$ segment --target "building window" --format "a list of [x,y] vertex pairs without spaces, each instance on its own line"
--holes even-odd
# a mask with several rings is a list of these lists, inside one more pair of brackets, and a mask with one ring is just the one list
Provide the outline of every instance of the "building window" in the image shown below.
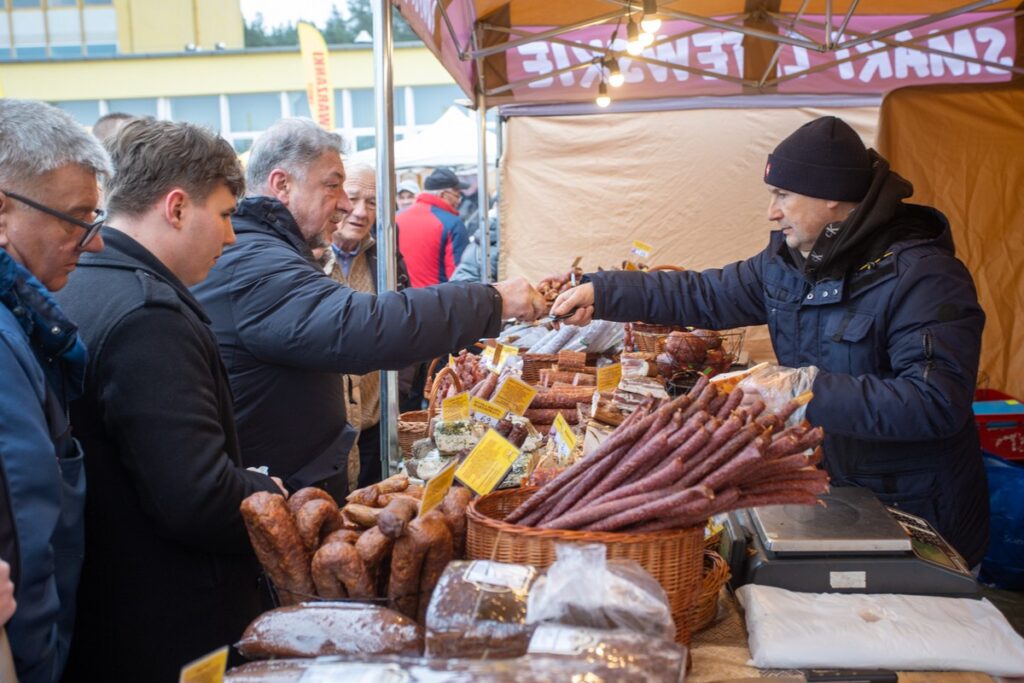
[[123,99],[109,99],[107,102],[109,112],[120,112],[130,114],[133,116],[148,116],[156,118],[158,112],[156,98],[125,98]]
[[172,118],[176,121],[186,121],[207,127],[216,132],[220,131],[221,127],[219,101],[218,95],[210,96],[191,96],[171,98]]
[[253,94],[240,94],[228,95],[228,101],[230,113],[230,125],[232,132],[261,131],[267,128],[281,117],[280,100],[278,93],[257,93]]
[[[117,16],[114,8],[101,8],[86,8],[82,10],[82,19],[84,31],[84,38],[89,54],[115,54],[118,39],[117,30]],[[110,46],[114,46],[114,52],[105,52]],[[94,52],[94,46],[100,49]]]
[[47,21],[48,35],[51,51],[51,55],[56,57],[81,56],[82,52],[82,35],[81,16],[77,8],[67,9],[51,9],[47,11]]
[[[375,126],[375,110],[374,91],[371,87],[366,89],[350,89],[352,108],[352,126],[358,128]],[[397,90],[394,100],[394,121],[399,125],[405,122],[405,101],[401,94],[401,90]]]
[[84,5],[113,5],[113,0],[84,0]]
[[76,0],[47,0],[47,8],[62,7],[77,7],[77,3]]
[[41,0],[10,0],[12,8],[41,8]]
[[[286,93],[289,103],[291,114],[294,117],[305,117],[312,118],[306,91],[291,91]],[[336,123],[340,123],[341,117],[341,110],[336,102],[335,109],[335,117]]]
[[70,114],[77,122],[86,127],[91,127],[99,117],[99,100],[81,100],[77,101],[51,102],[52,105]]
[[457,85],[435,85],[433,86],[419,86],[413,87],[413,92],[415,116],[415,124],[420,125],[429,125],[438,120],[447,109],[454,105],[454,101],[466,96]]
[[88,56],[113,56],[117,54],[117,44],[88,44],[86,48]]
[[[11,13],[11,27],[13,31],[13,42],[17,58],[45,56],[46,36],[43,11],[16,11]],[[42,50],[42,54],[38,54],[37,50]]]

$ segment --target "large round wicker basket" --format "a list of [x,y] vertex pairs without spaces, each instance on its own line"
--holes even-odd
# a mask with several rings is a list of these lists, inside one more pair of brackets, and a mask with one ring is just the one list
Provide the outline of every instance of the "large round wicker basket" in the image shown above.
[[467,558],[472,559],[487,559],[510,563],[528,564],[541,568],[551,565],[555,559],[555,544],[563,542],[601,543],[606,546],[608,559],[625,559],[637,561],[659,582],[666,592],[676,625],[676,641],[688,645],[692,634],[690,613],[695,609],[702,583],[704,548],[702,527],[673,531],[633,534],[627,533],[570,531],[533,528],[507,523],[501,520],[537,489],[532,487],[497,491],[474,500],[467,509]]

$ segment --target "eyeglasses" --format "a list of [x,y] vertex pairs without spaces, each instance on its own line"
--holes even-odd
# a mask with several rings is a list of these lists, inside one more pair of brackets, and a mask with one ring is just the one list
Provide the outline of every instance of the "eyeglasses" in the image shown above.
[[0,190],[5,195],[37,210],[72,224],[85,230],[85,234],[79,242],[79,248],[84,248],[100,231],[107,217],[106,212],[96,209],[97,219],[91,223],[80,220],[58,210],[51,208],[18,194]]

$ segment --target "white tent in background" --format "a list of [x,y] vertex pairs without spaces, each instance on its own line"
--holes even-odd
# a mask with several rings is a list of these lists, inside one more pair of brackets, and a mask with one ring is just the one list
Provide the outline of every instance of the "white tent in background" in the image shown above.
[[[396,169],[445,166],[475,166],[477,162],[477,130],[475,121],[458,107],[451,106],[438,120],[415,135],[398,141],[393,144]],[[375,149],[360,150],[351,156],[356,160],[371,163],[375,162]],[[494,159],[496,152],[496,138],[494,132],[487,132],[487,158]]]

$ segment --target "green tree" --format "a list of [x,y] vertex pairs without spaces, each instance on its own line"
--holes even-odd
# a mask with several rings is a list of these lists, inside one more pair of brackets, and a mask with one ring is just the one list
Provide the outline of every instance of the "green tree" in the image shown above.
[[[343,17],[336,4],[332,6],[332,11],[324,25],[320,28],[328,44],[352,44],[362,30],[373,36],[373,14],[370,0],[347,0],[348,18]],[[284,46],[298,44],[296,27],[292,24],[270,28],[265,26],[263,16],[258,13],[251,23],[246,23],[244,29],[245,47]],[[412,30],[401,15],[395,11],[392,24],[394,42],[420,41]]]

